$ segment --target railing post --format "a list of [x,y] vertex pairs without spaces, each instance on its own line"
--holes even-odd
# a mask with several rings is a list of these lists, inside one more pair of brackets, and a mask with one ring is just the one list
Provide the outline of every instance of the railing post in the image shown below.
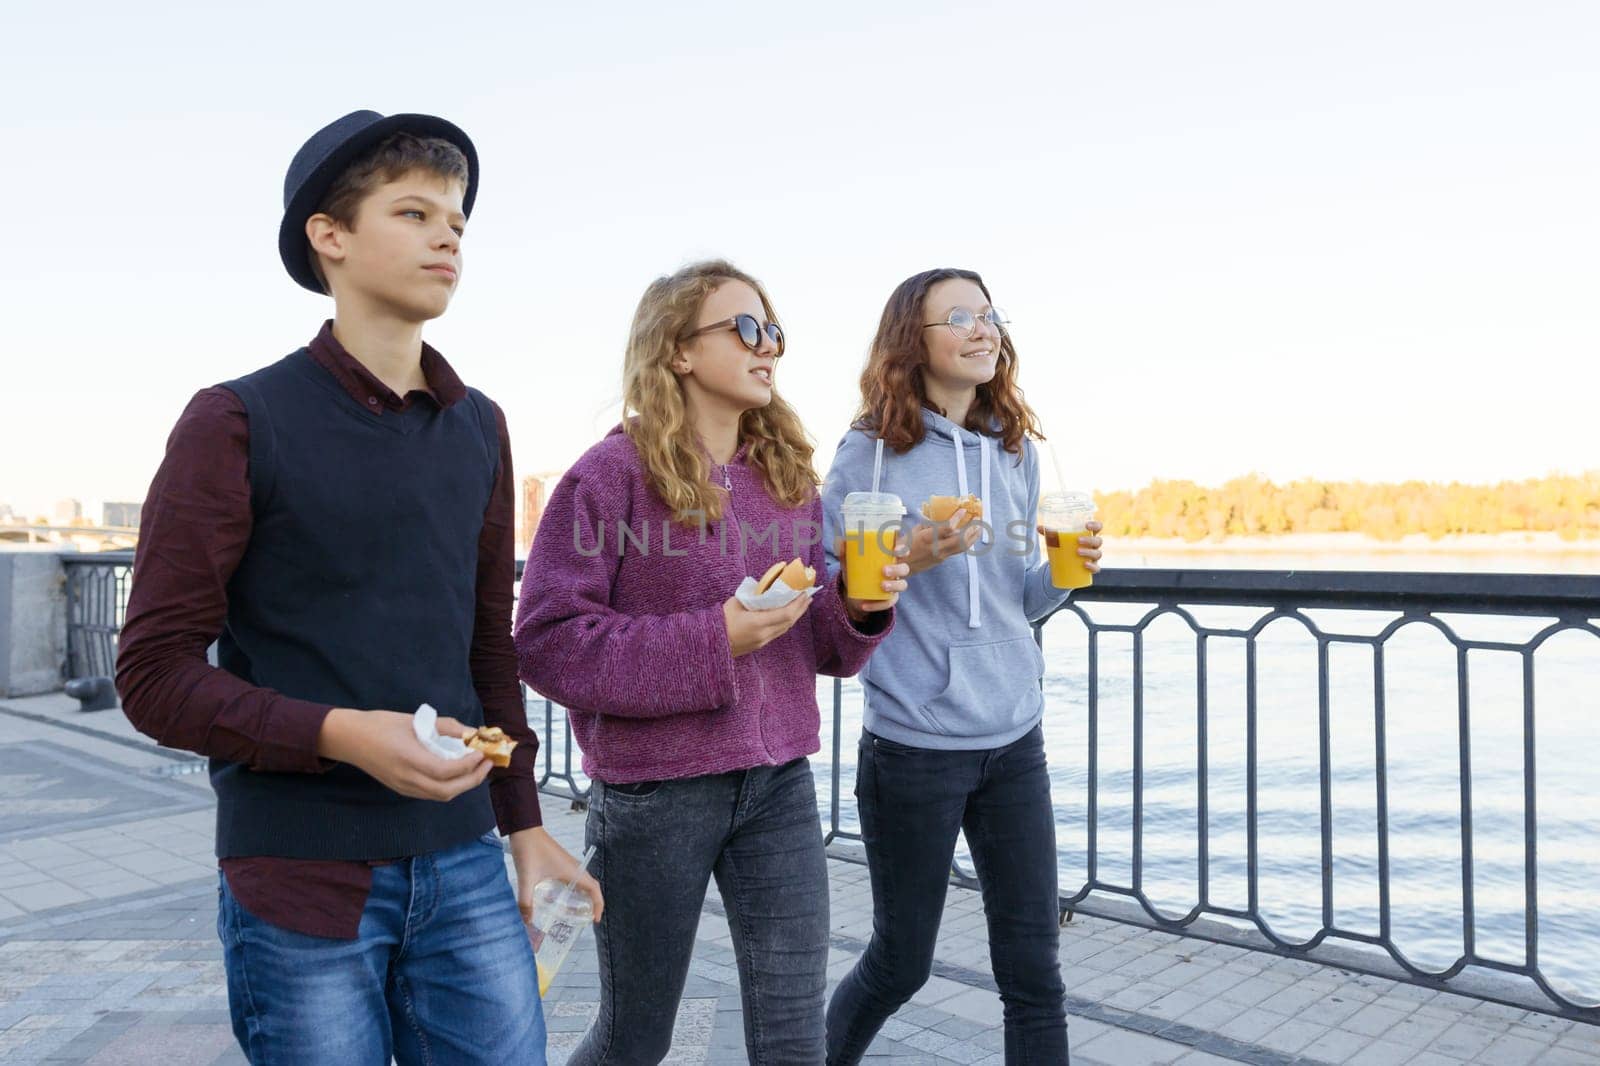
[[1459,737],[1459,760],[1461,859],[1463,955],[1468,960],[1476,958],[1475,895],[1473,850],[1472,773],[1468,650],[1464,645],[1458,645]]
[[841,821],[841,762],[842,744],[841,740],[842,718],[842,679],[835,677],[832,682],[832,768],[830,778],[830,826],[824,840],[825,846],[839,835]]
[[1208,637],[1203,634],[1196,634],[1196,647],[1197,789],[1197,905],[1202,909],[1210,906],[1209,879],[1209,756],[1207,671]]
[[1329,640],[1319,638],[1317,643],[1318,661],[1318,713],[1321,891],[1322,929],[1327,930],[1334,927],[1333,886],[1333,817],[1331,775],[1331,715],[1329,689]]

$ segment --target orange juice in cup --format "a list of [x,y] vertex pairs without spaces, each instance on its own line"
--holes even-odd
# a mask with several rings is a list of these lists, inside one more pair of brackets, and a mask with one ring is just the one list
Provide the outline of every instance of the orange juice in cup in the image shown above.
[[1039,525],[1044,528],[1045,546],[1050,566],[1052,585],[1064,589],[1077,589],[1092,585],[1093,575],[1085,566],[1086,560],[1078,554],[1079,538],[1087,533],[1086,524],[1095,517],[1096,508],[1091,495],[1081,492],[1058,492],[1045,495],[1041,501],[1038,517]]
[[905,512],[904,504],[896,494],[882,492],[854,492],[846,495],[842,505],[843,525],[843,560],[847,598],[880,602],[891,597],[882,587],[885,580],[884,569],[898,561],[894,551],[899,523]]

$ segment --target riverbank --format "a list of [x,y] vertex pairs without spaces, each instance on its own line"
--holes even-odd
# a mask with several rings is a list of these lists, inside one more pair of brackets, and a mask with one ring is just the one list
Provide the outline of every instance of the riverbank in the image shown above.
[[1265,569],[1359,569],[1600,574],[1600,539],[1569,541],[1549,532],[1514,533],[1453,535],[1434,540],[1418,533],[1394,541],[1383,541],[1358,533],[1287,534],[1276,536],[1227,537],[1223,539],[1189,542],[1175,538],[1107,538],[1105,563],[1106,567],[1161,567]]

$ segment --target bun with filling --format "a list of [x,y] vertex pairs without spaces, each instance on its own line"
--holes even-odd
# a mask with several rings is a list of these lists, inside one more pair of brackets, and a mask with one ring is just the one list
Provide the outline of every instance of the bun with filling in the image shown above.
[[506,735],[500,727],[490,726],[468,730],[460,739],[469,749],[479,751],[495,766],[504,767],[509,766],[511,755],[518,742]]
[[961,528],[973,520],[983,518],[983,506],[981,500],[973,494],[963,496],[932,496],[922,505],[921,512],[924,517],[934,522],[946,522],[959,510],[964,512],[965,516],[955,528]]
[[799,557],[790,561],[776,563],[766,571],[758,582],[756,591],[758,595],[767,592],[780,580],[793,589],[801,591],[811,587],[815,582],[816,576],[814,568],[806,566]]

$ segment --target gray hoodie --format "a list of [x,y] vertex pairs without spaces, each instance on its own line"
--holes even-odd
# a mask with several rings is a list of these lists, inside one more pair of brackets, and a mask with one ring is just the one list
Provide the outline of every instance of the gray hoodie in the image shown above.
[[[997,437],[962,429],[946,418],[924,409],[925,438],[902,456],[885,447],[881,491],[897,493],[908,508],[907,522],[924,522],[918,511],[928,496],[977,494],[982,501],[989,531],[967,556],[951,558],[911,578],[897,605],[895,626],[859,675],[866,691],[865,728],[876,735],[909,746],[953,750],[1000,748],[1026,734],[1042,717],[1043,660],[1030,626],[1064,601],[1069,592],[1053,587],[1035,529],[1040,491],[1038,455],[1027,440],[1021,458],[1003,450]],[[855,428],[842,439],[822,491],[829,570],[836,573],[841,561],[834,552],[835,540],[843,535],[841,504],[849,492],[870,490],[876,439]]]

